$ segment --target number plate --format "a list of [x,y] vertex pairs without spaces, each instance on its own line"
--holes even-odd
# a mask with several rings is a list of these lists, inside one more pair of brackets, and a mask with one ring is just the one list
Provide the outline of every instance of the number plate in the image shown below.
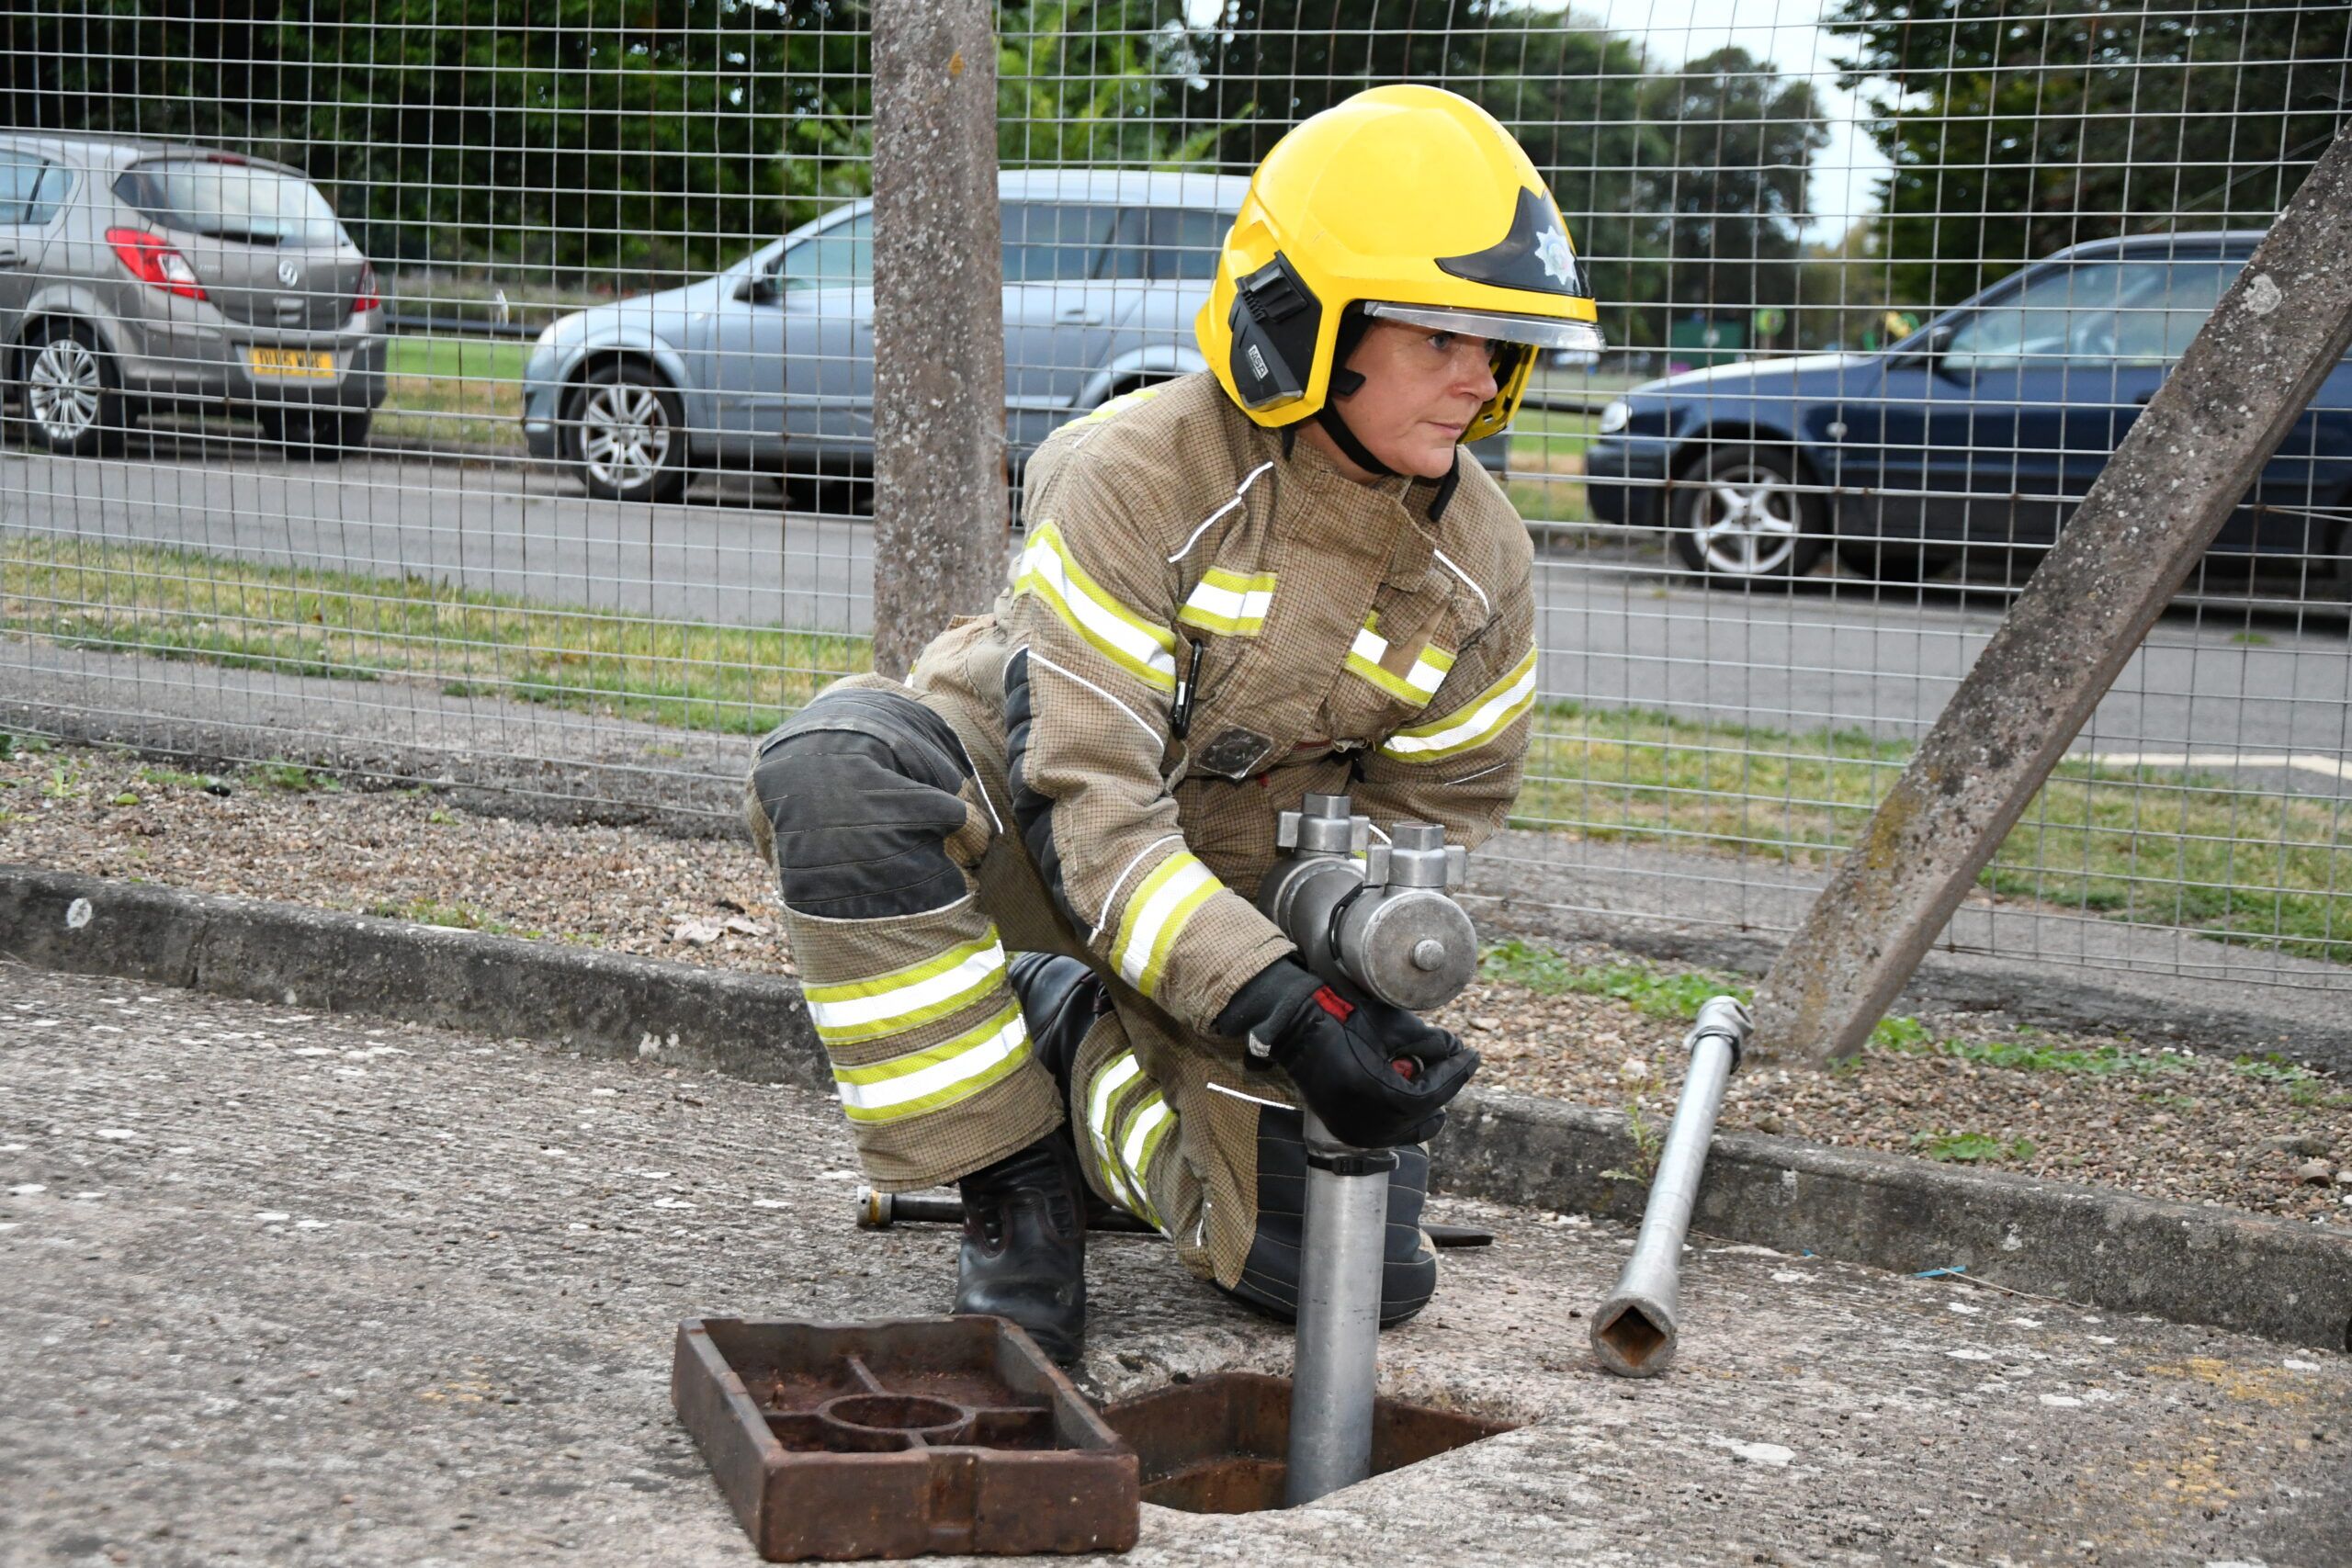
[[255,376],[311,379],[333,379],[337,372],[333,352],[250,345],[248,352],[251,369]]

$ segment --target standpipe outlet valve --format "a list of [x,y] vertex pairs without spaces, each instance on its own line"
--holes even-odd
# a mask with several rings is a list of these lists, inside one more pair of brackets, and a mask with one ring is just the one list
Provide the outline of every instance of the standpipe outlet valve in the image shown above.
[[1669,1370],[1676,1353],[1680,1254],[1726,1082],[1751,1035],[1753,1026],[1747,1010],[1735,997],[1718,996],[1704,1003],[1684,1042],[1690,1056],[1685,1083],[1659,1158],[1634,1247],[1611,1292],[1591,1317],[1591,1344],[1603,1370],[1623,1376],[1653,1378]]
[[[1476,935],[1467,915],[1446,891],[1464,878],[1464,851],[1446,844],[1441,826],[1398,823],[1385,842],[1374,842],[1371,825],[1344,795],[1307,795],[1300,810],[1280,815],[1276,842],[1288,852],[1261,881],[1258,905],[1297,948],[1306,966],[1327,979],[1344,979],[1390,1005],[1423,1011],[1453,999],[1476,974]],[[1308,1166],[1284,1505],[1309,1503],[1370,1474],[1381,1285],[1389,1176],[1397,1162],[1393,1151],[1357,1149],[1338,1142],[1311,1110],[1302,1112]]]

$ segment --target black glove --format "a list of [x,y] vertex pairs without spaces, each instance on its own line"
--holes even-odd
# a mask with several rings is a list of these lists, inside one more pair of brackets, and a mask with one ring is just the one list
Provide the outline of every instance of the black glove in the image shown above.
[[1326,983],[1293,958],[1283,958],[1245,984],[1214,1022],[1218,1034],[1248,1039],[1250,1059],[1283,1068],[1333,1135],[1357,1147],[1384,1148],[1427,1142],[1442,1126],[1444,1108],[1477,1069],[1479,1056],[1453,1035],[1407,1010],[1377,1000],[1343,983]]

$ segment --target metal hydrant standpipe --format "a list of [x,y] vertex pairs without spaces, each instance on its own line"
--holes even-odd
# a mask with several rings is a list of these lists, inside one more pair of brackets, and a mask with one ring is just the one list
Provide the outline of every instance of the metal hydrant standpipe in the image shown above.
[[1745,1007],[1735,998],[1724,994],[1704,1002],[1684,1043],[1690,1055],[1685,1083],[1659,1158],[1634,1247],[1612,1291],[1591,1318],[1590,1340],[1602,1369],[1623,1377],[1660,1376],[1672,1365],[1678,1343],[1679,1277],[1680,1255],[1727,1078],[1736,1067],[1754,1026]]
[[[1327,979],[1343,979],[1391,1005],[1422,1011],[1440,1006],[1463,990],[1476,971],[1476,935],[1466,914],[1445,889],[1462,880],[1466,852],[1446,844],[1441,826],[1398,823],[1387,843],[1372,843],[1370,818],[1352,813],[1349,795],[1309,794],[1299,811],[1280,814],[1277,844],[1291,852],[1262,879],[1258,906],[1297,947],[1306,966]],[[1306,1189],[1284,1506],[1298,1506],[1370,1474],[1380,1302],[1389,1174],[1397,1165],[1394,1151],[1356,1149],[1336,1140],[1314,1112],[1306,1110]]]

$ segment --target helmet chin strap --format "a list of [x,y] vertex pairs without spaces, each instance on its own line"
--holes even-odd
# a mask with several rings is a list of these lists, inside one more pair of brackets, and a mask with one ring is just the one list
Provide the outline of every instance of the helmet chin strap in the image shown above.
[[1370,330],[1372,321],[1360,306],[1351,305],[1343,312],[1335,341],[1327,399],[1314,417],[1350,460],[1375,477],[1394,477],[1396,471],[1374,456],[1348,425],[1337,404],[1362,389],[1365,378],[1345,366]]
[[1377,477],[1395,477],[1396,470],[1385,464],[1365,446],[1346,423],[1335,402],[1328,400],[1314,417],[1353,464]]

